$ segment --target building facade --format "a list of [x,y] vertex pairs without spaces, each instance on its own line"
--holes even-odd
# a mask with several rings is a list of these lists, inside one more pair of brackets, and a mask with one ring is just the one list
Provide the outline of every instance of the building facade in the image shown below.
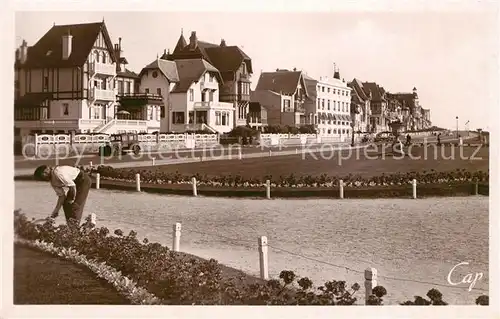
[[403,124],[403,129],[408,131],[425,129],[431,127],[432,124],[430,116],[430,109],[425,109],[421,106],[419,101],[417,89],[414,87],[411,93],[404,92],[400,93],[388,93],[388,97],[398,103],[401,109],[401,120]]
[[351,118],[354,122],[353,128],[356,133],[366,133],[371,132],[370,119],[371,115],[370,98],[365,93],[363,89],[363,84],[356,78],[347,84],[351,89]]
[[[30,48],[25,40],[16,52],[15,71],[15,101],[14,106],[15,122],[15,135],[26,135],[32,133],[92,132],[113,132],[112,128],[106,126],[110,119],[115,119],[117,91],[114,83],[117,78],[117,61],[114,48],[104,22],[54,26]],[[121,123],[121,125],[134,130],[147,130],[145,123]],[[105,127],[112,130],[102,130]]]
[[267,121],[267,125],[286,125],[298,127],[302,125],[306,124],[305,109],[305,104],[308,94],[303,72],[295,69],[291,71],[284,69],[278,69],[274,72],[263,72],[260,76],[255,91],[251,91],[251,102],[257,102],[266,109]]
[[323,136],[343,136],[350,135],[352,127],[351,126],[351,89],[345,81],[341,80],[339,71],[335,68],[333,77],[320,77],[319,81],[306,76],[305,80],[308,90],[310,98],[306,103],[307,123],[315,126],[317,133]]
[[140,90],[141,94],[161,96],[162,104],[153,109],[154,116],[161,117],[161,132],[180,132],[202,130],[210,131],[216,133],[224,133],[230,131],[234,126],[234,109],[233,104],[219,101],[219,93],[222,77],[219,71],[212,65],[203,59],[195,58],[171,61],[162,59],[158,59],[147,66],[140,72]]
[[220,73],[222,79],[219,83],[219,101],[233,104],[234,109],[232,122],[234,126],[247,125],[247,115],[249,111],[250,93],[251,76],[253,72],[251,58],[237,46],[228,46],[223,38],[220,44],[215,44],[199,40],[194,30],[192,33],[187,44],[182,32],[172,53],[166,52],[161,58],[174,61],[186,59],[202,59],[206,61],[216,68]]

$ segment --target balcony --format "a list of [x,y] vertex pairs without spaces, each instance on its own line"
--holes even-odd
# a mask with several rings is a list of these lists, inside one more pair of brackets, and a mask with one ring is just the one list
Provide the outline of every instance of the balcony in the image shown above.
[[245,102],[249,102],[250,100],[250,96],[251,95],[247,94],[238,93],[237,95],[238,101]]
[[96,62],[92,62],[90,65],[90,72],[92,75],[96,74],[110,76],[116,76],[116,68],[114,64],[107,64]]
[[95,88],[94,88],[90,90],[91,99],[95,101],[95,100],[106,101],[115,101],[116,99],[116,91],[114,90],[106,90]]
[[153,104],[156,105],[163,105],[163,98],[161,95],[149,93],[123,93],[118,95],[117,99],[122,106],[140,106]]
[[240,80],[245,81],[250,81],[250,74],[246,73],[240,73]]
[[201,81],[200,84],[200,90],[202,91],[206,89],[215,90],[217,90],[219,87],[218,82],[214,81]]

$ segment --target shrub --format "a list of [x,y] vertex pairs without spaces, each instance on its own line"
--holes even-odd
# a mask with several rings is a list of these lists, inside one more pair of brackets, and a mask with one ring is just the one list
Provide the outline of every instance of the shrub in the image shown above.
[[470,172],[463,169],[458,169],[454,171],[442,172],[438,172],[433,170],[420,172],[416,172],[384,174],[372,177],[363,177],[351,174],[342,177],[336,176],[329,176],[325,174],[318,176],[305,175],[297,176],[292,173],[287,176],[278,176],[268,175],[261,177],[256,177],[244,178],[240,175],[226,175],[214,176],[202,175],[197,173],[190,175],[183,175],[178,172],[172,173],[142,169],[128,168],[116,169],[109,166],[99,166],[91,169],[83,168],[92,173],[96,172],[100,173],[101,178],[112,180],[127,181],[131,182],[135,181],[135,174],[140,173],[142,182],[157,184],[185,184],[190,183],[192,177],[196,177],[198,184],[214,187],[264,187],[267,179],[271,180],[272,187],[328,187],[337,186],[341,179],[344,183],[344,187],[361,187],[378,186],[409,185],[413,179],[417,179],[419,184],[441,184],[464,183],[488,182],[489,176],[488,172],[478,171]]

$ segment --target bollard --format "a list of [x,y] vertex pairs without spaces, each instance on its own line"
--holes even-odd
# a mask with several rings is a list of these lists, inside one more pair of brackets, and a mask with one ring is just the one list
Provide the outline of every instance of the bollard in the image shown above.
[[93,164],[91,160],[89,163],[89,167],[92,168],[93,166]]
[[295,154],[298,154],[298,149],[296,147],[295,152]]
[[339,180],[339,195],[340,199],[343,199],[344,197],[344,184],[343,180]]
[[197,194],[197,182],[195,177],[192,177],[191,182],[192,182],[192,186],[193,196],[195,196],[196,198]]
[[173,225],[173,243],[172,250],[176,252],[179,252],[180,246],[181,226],[181,223],[177,223]]
[[479,195],[479,183],[476,181],[474,185],[474,195]]
[[369,296],[373,294],[372,293],[373,288],[377,286],[377,269],[371,267],[366,269],[364,273],[365,279],[365,304],[368,304]]
[[97,217],[95,213],[91,213],[90,216],[90,221],[94,228],[96,225],[96,223]]
[[417,198],[417,183],[416,179],[413,179],[412,182],[412,187],[413,195],[412,193],[413,199],[415,199]]
[[272,154],[272,151],[270,149],[269,151],[269,155],[271,158]]
[[96,173],[96,184],[95,188],[98,189],[100,189],[100,173]]
[[136,189],[139,193],[141,191],[140,180],[140,174],[138,173],[135,175],[136,179]]
[[260,275],[261,279],[267,280],[269,279],[268,260],[268,243],[267,238],[266,236],[262,236],[258,238],[259,259],[260,267]]
[[266,180],[266,197],[267,199],[271,199],[271,195],[270,186],[271,188],[270,184],[270,180]]
[[155,166],[155,159],[153,156],[152,161],[152,166]]
[[242,158],[242,153],[240,148],[238,151],[238,159],[241,160]]

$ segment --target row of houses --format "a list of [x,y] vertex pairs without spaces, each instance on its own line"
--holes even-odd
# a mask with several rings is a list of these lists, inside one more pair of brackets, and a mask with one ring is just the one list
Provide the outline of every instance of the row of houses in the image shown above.
[[55,25],[31,47],[24,41],[16,51],[15,70],[15,136],[22,136],[32,133],[66,133],[71,131],[84,133],[151,132],[177,132],[204,130],[221,133],[227,132],[237,126],[246,125],[262,130],[265,126],[278,124],[294,126],[311,125],[322,135],[345,135],[354,132],[375,132],[388,130],[391,122],[400,121],[407,130],[430,127],[430,112],[419,105],[416,89],[409,93],[388,93],[379,84],[354,79],[350,83],[340,78],[339,68],[334,68],[332,77],[312,78],[300,70],[278,69],[272,72],[261,72],[255,90],[251,90],[252,59],[237,45],[228,45],[223,39],[217,44],[201,41],[193,30],[187,42],[182,31],[173,51],[167,50],[136,73],[127,68],[128,62],[122,49],[122,39],[113,45],[104,21],[96,23],[65,25]]

